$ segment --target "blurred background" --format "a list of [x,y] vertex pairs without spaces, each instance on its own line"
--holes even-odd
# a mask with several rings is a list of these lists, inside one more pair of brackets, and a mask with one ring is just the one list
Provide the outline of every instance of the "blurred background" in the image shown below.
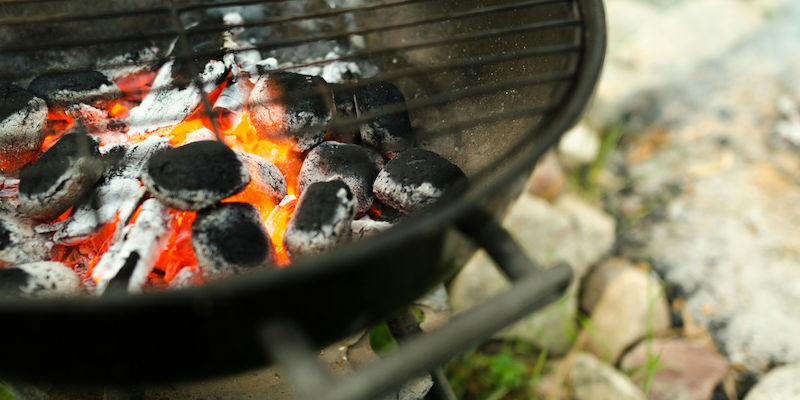
[[[504,221],[534,259],[546,267],[562,260],[572,265],[580,277],[564,299],[451,362],[445,369],[461,399],[784,399],[800,399],[800,261],[800,2],[789,0],[606,0],[609,41],[604,71],[595,98],[581,121],[538,166],[525,193]],[[485,255],[477,254],[450,286],[450,302],[457,313],[483,301],[508,285]]]

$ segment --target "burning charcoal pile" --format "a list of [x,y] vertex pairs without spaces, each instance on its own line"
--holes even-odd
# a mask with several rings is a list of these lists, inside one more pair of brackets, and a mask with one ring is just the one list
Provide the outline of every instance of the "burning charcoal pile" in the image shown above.
[[[194,52],[220,50],[220,57],[181,58],[185,43],[174,43],[172,57],[150,69],[128,69],[129,75],[102,70],[43,74],[30,81],[0,82],[0,295],[51,296],[139,292],[195,285],[255,269],[287,267],[295,259],[322,254],[344,243],[382,232],[412,214],[466,188],[466,174],[443,157],[416,146],[408,111],[394,111],[406,102],[402,91],[394,84],[369,78],[356,63],[333,60],[328,52],[319,54],[323,67],[303,66],[302,60],[263,58],[255,51],[238,51],[237,33],[233,29],[188,43]],[[349,130],[339,121],[359,119]],[[241,17],[229,13],[224,21],[241,21]]]

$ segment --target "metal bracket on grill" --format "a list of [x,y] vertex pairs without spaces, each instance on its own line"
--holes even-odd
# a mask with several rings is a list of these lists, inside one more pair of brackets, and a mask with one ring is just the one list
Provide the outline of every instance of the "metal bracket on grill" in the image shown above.
[[[437,385],[446,385],[446,380],[438,370],[439,366],[465,349],[478,343],[534,311],[549,304],[561,296],[571,280],[572,270],[564,264],[545,271],[538,267],[526,256],[518,243],[495,219],[485,212],[472,213],[472,218],[459,224],[459,229],[481,246],[514,283],[511,289],[468,311],[453,317],[447,325],[430,333],[418,334],[416,324],[407,322],[402,316],[393,320],[394,330],[403,333],[400,349],[369,366],[341,379],[333,380],[318,363],[313,347],[305,340],[301,330],[287,323],[271,323],[265,328],[263,338],[265,347],[272,359],[284,368],[303,399],[358,400],[374,399],[398,387],[423,371],[431,371]],[[433,396],[448,396],[447,389],[441,386]],[[434,397],[445,399],[450,397]]]

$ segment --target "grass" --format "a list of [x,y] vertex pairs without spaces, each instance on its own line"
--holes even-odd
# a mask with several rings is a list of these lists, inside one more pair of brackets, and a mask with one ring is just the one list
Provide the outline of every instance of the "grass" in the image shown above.
[[474,400],[493,400],[506,399],[513,400],[536,399],[536,387],[542,380],[548,355],[546,350],[539,350],[530,345],[524,343],[511,341],[489,343],[480,349],[472,349],[448,363],[445,369],[452,387],[458,398]]
[[16,398],[10,393],[0,384],[0,400],[15,400]]
[[597,182],[599,174],[605,169],[614,151],[622,137],[622,129],[621,125],[613,125],[601,134],[601,141],[597,156],[593,162],[586,166],[580,168],[567,178],[571,187],[578,193],[585,197],[590,198],[595,197],[598,191]]

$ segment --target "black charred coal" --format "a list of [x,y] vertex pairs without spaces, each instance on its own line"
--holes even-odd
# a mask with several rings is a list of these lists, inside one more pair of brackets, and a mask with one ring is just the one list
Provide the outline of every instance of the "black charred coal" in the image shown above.
[[58,262],[38,262],[18,265],[11,267],[0,268],[0,296],[16,296],[47,297],[73,295],[80,293],[80,279],[72,269]]
[[48,219],[58,216],[72,206],[92,189],[103,173],[103,163],[99,155],[97,138],[80,133],[73,133],[65,135],[52,147],[30,166],[23,170],[20,175],[19,192],[20,210],[28,216],[39,219]]
[[142,179],[148,190],[163,203],[174,208],[184,210],[197,210],[208,207],[244,189],[250,181],[249,168],[240,159],[235,152],[219,141],[206,140],[191,143],[177,148],[169,148],[159,152],[150,157]]
[[36,78],[30,83],[28,90],[46,101],[48,105],[62,108],[72,104],[84,103],[89,104],[99,100],[107,100],[113,98],[118,92],[115,85],[102,73],[97,71],[76,71],[74,72],[62,72],[45,74]]
[[48,111],[45,101],[18,86],[11,84],[0,84],[0,171],[7,172],[13,172],[32,161],[36,158],[45,136],[44,129]]
[[443,197],[456,194],[466,189],[467,183],[467,177],[460,168],[435,153],[417,148],[413,148],[401,152],[386,164],[384,168],[379,174],[373,186],[374,192],[377,198],[386,204],[406,214],[419,211],[435,203]]
[[333,96],[324,78],[281,71],[267,74],[260,77],[252,91],[248,103],[248,111],[251,123],[262,138],[291,138],[295,140],[297,151],[307,151],[323,141],[325,134],[325,126],[332,117]]
[[301,194],[297,206],[285,232],[283,243],[288,255],[292,258],[326,252],[349,238],[350,234],[350,226],[356,212],[357,201],[347,185],[341,180],[313,183]]
[[240,158],[245,163],[249,166],[252,181],[260,192],[267,193],[276,204],[281,201],[287,193],[287,187],[285,178],[278,167],[268,160],[259,156],[243,152],[237,152]]
[[341,179],[350,189],[358,201],[357,213],[362,214],[368,211],[374,200],[372,185],[380,171],[370,151],[358,145],[340,143],[329,141],[321,144],[310,151],[304,161],[299,176],[299,189],[302,194],[309,185],[318,182],[329,181],[335,179]]
[[[355,98],[355,93],[354,89],[343,85],[329,84],[333,93],[336,110],[336,118],[345,119],[353,119],[357,117]],[[360,136],[358,128],[340,127],[333,130],[329,131],[326,137],[331,140],[343,143],[360,143]]]
[[[414,145],[413,132],[407,110],[403,110],[398,112],[378,117],[361,125],[360,130],[361,138],[364,144],[373,148],[382,154],[391,156]],[[355,101],[359,116],[390,106],[398,104],[405,104],[405,98],[401,91],[393,84],[386,82],[378,82],[356,88],[355,93]]]
[[392,223],[397,223],[405,215],[397,210],[383,203],[378,199],[376,198],[368,212],[370,218],[376,221],[382,221]]
[[273,251],[272,243],[266,231],[261,217],[257,210],[251,205],[246,203],[224,203],[199,211],[197,217],[192,225],[192,247],[203,272],[209,276],[226,275],[242,272],[249,269],[268,266],[272,263]]

